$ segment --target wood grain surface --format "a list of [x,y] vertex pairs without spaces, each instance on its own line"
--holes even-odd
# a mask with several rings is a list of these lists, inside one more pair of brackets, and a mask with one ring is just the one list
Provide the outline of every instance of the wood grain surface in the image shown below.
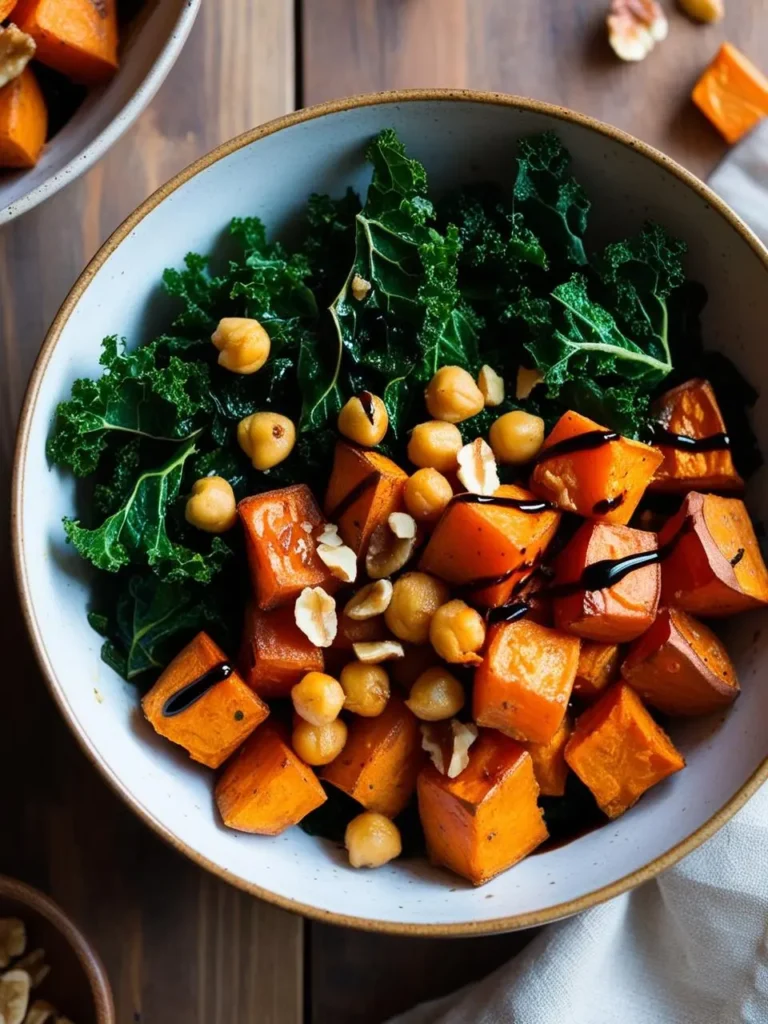
[[[607,0],[204,0],[200,18],[174,71],[138,124],[88,176],[0,233],[0,529],[8,536],[7,509],[15,425],[30,368],[56,309],[88,258],[122,218],[169,176],[222,140],[298,105],[376,89],[427,86],[464,86],[519,93],[564,104],[616,124],[665,150],[699,174],[705,175],[725,151],[717,135],[687,100],[690,87],[723,38],[731,39],[758,61],[768,53],[768,17],[763,0],[726,0],[727,20],[718,26],[698,28],[670,7],[671,36],[642,66],[621,66],[608,49],[602,24]],[[43,887],[80,921],[106,960],[115,993],[119,1024],[293,1024],[298,1021],[373,1024],[421,999],[435,997],[488,972],[521,947],[528,934],[449,942],[369,936],[308,923],[250,898],[208,876],[156,839],[120,802],[87,762],[53,708],[29,649],[13,594],[8,544],[0,545],[0,580],[5,596],[0,638],[6,657],[0,718],[0,767],[9,797],[9,810],[0,828],[0,870]]]

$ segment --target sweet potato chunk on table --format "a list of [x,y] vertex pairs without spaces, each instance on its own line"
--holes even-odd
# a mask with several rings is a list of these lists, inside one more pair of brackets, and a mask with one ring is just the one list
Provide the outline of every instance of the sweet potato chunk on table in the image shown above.
[[314,772],[294,752],[278,726],[268,723],[256,731],[226,766],[216,786],[215,797],[222,820],[228,827],[241,831],[265,835],[277,835],[299,822],[309,813],[324,803],[327,797]]
[[[421,558],[420,568],[453,584],[466,587],[474,603],[496,608],[506,602],[519,582],[531,571],[555,535],[560,521],[560,513],[546,509],[535,514],[510,507],[453,500],[448,506],[438,523]],[[522,488],[512,485],[502,485],[493,496],[522,502],[535,500],[535,496]]]
[[525,743],[524,745],[530,754],[533,762],[534,773],[542,796],[558,797],[565,795],[566,781],[569,769],[564,756],[566,746],[574,728],[567,714],[549,743]]
[[403,492],[408,475],[390,459],[375,451],[360,449],[342,441],[336,444],[333,466],[325,499],[325,510],[329,520],[338,526],[340,535],[346,544],[359,554],[364,554],[371,536],[377,526],[386,523],[390,514],[401,509]]
[[570,698],[578,662],[580,641],[575,637],[540,625],[527,618],[514,622],[496,625],[490,630],[483,662],[475,672],[473,695],[473,717],[478,725],[494,728],[518,740],[546,744],[551,741],[562,724]]
[[581,647],[573,693],[583,700],[591,701],[596,698],[617,678],[621,659],[621,649],[620,645],[591,641],[583,641]]
[[237,508],[244,528],[247,554],[257,606],[266,611],[296,598],[304,588],[320,586],[332,593],[340,584],[316,553],[316,539],[325,521],[309,488],[303,483],[242,499]]
[[592,792],[599,806],[608,817],[615,818],[628,809],[651,787],[685,766],[684,760],[664,731],[654,720],[635,691],[625,683],[621,682],[614,685],[577,719],[574,731],[565,748],[565,761]]
[[556,574],[553,588],[555,625],[559,628],[587,639],[610,643],[620,643],[633,640],[651,626],[656,615],[661,587],[661,570],[658,564],[645,565],[630,572],[613,584],[600,589],[592,582],[606,576],[602,571],[606,563],[613,563],[631,556],[655,552],[657,548],[656,534],[622,526],[589,520],[580,527],[555,561]]
[[392,696],[381,715],[371,718],[356,717],[350,722],[347,743],[339,756],[322,770],[321,777],[355,799],[367,810],[395,817],[405,808],[415,790],[417,774],[424,758],[418,721],[399,697]]
[[747,509],[740,499],[693,492],[687,496],[679,512],[666,523],[659,535],[659,544],[665,551],[662,567],[662,603],[706,617],[722,617],[768,604],[768,575]]
[[477,740],[470,749],[468,766],[453,780],[442,774],[430,763],[418,776],[419,811],[431,860],[436,864],[447,867],[478,886],[520,861],[549,836],[537,801],[539,793],[530,754],[518,743],[492,730],[481,730]]
[[758,122],[768,115],[768,79],[751,61],[732,44],[725,42],[694,88],[692,95],[693,101],[730,144],[734,144],[750,131]]
[[33,37],[37,45],[36,58],[75,81],[87,85],[94,85],[108,80],[118,67],[118,41],[117,0],[24,0],[19,0],[14,12],[14,19],[18,27]]
[[[209,686],[205,685],[206,675],[222,666],[231,667],[225,653],[202,631],[174,658],[142,700],[143,713],[159,734],[186,749],[192,759],[213,768],[219,767],[269,714],[269,709],[245,683],[235,670],[231,670]],[[201,684],[199,690],[195,685],[199,680]],[[172,703],[176,697],[178,708]]]
[[324,665],[323,651],[311,643],[304,633],[296,626],[293,606],[289,604],[270,611],[262,611],[251,602],[246,610],[239,662],[242,673],[249,686],[264,699],[289,698],[291,688],[309,671],[323,671]]
[[668,715],[705,715],[734,702],[740,691],[735,671],[724,645],[709,628],[682,610],[673,608],[662,610],[651,628],[631,648],[622,666],[622,675],[647,702]]
[[[611,440],[603,441],[611,434],[604,427],[574,411],[569,411],[562,416],[544,442],[531,477],[530,486],[533,492],[565,510],[609,523],[622,524],[628,523],[663,457],[656,448],[616,435]],[[579,450],[578,445],[584,443],[584,448]]]
[[679,444],[665,444],[663,434],[655,441],[664,458],[650,485],[650,490],[684,494],[692,490],[711,491],[742,491],[744,483],[735,468],[728,442],[721,440],[727,436],[726,427],[710,382],[700,379],[693,379],[663,394],[654,404],[653,412],[663,431],[699,442],[710,442],[713,450],[705,451]]

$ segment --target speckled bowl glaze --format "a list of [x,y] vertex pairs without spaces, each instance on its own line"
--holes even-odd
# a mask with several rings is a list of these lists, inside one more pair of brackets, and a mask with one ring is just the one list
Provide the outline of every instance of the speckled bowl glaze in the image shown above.
[[51,971],[41,987],[39,995],[69,1017],[81,1024],[115,1024],[115,1012],[112,995],[105,969],[99,957],[73,922],[48,896],[21,882],[0,875],[0,917],[16,917],[24,922],[27,933],[27,950],[43,948]]
[[37,165],[32,169],[20,171],[0,171],[0,225],[13,219],[49,197],[83,173],[105,153],[129,127],[150,102],[177,59],[197,15],[202,0],[148,0],[147,9],[138,15],[135,25],[129,26],[121,54],[121,68],[107,85],[92,90],[75,114],[46,147]]
[[[156,737],[139,713],[136,691],[99,661],[99,639],[85,622],[91,583],[82,563],[64,544],[60,518],[73,510],[74,481],[46,464],[45,442],[57,402],[66,396],[75,376],[96,373],[100,338],[118,330],[135,344],[153,335],[156,286],[163,267],[179,264],[187,250],[206,251],[215,245],[232,215],[257,213],[277,236],[291,228],[311,191],[340,194],[349,182],[362,191],[368,182],[363,147],[378,130],[392,125],[427,169],[436,192],[468,181],[511,180],[516,138],[546,129],[556,130],[573,154],[576,174],[594,200],[592,240],[621,237],[652,216],[690,243],[689,269],[711,291],[705,321],[708,346],[726,350],[750,380],[760,384],[767,372],[764,337],[768,314],[768,253],[730,210],[696,179],[663,156],[618,131],[562,109],[513,97],[457,92],[411,92],[357,98],[295,113],[224,145],[176,177],[138,209],[109,240],[78,281],[52,327],[32,377],[19,433],[13,503],[15,556],[20,590],[31,636],[54,698],[90,758],[146,823],[203,866],[264,899],[326,921],[395,933],[453,935],[509,930],[543,923],[577,912],[651,878],[705,840],[743,804],[768,773],[768,686],[768,631],[761,632],[764,614],[746,616],[732,622],[730,644],[745,691],[724,720],[691,721],[674,729],[688,762],[687,769],[654,789],[624,817],[561,848],[531,857],[478,890],[421,859],[395,862],[376,872],[350,870],[341,849],[296,830],[270,840],[225,830],[213,809],[211,772],[193,766],[182,752]],[[768,511],[764,470],[750,483],[751,510],[761,519]],[[768,452],[768,399],[762,398],[755,409],[755,425],[764,450]]]

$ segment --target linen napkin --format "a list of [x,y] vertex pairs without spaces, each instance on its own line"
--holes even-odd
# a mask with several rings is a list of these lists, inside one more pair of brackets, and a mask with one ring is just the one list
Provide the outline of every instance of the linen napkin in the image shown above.
[[[517,957],[485,979],[443,999],[419,1006],[393,1020],[389,1024],[768,1024],[768,784],[707,843],[654,881],[567,921],[544,928]],[[709,183],[768,245],[768,119],[719,165]]]

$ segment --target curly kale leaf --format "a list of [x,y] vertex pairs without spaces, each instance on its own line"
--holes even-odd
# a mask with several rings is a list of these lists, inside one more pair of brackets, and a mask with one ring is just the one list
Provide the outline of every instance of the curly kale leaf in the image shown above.
[[128,353],[115,335],[103,340],[100,362],[105,371],[98,380],[78,379],[73,385],[70,399],[58,405],[54,429],[47,443],[47,454],[53,463],[70,468],[77,476],[86,476],[95,470],[111,436],[129,435],[160,440],[180,440],[193,434],[203,423],[212,410],[208,367],[198,362],[189,362],[174,355],[168,356],[164,337]]
[[96,528],[88,529],[75,520],[64,518],[65,535],[82,556],[99,569],[113,573],[130,564],[146,564],[153,568],[159,577],[170,581],[190,578],[205,584],[218,572],[230,550],[218,536],[213,539],[210,552],[206,555],[174,542],[168,534],[166,518],[170,505],[178,495],[185,463],[196,450],[194,441],[187,441],[161,468],[145,471],[139,476],[123,505]]

